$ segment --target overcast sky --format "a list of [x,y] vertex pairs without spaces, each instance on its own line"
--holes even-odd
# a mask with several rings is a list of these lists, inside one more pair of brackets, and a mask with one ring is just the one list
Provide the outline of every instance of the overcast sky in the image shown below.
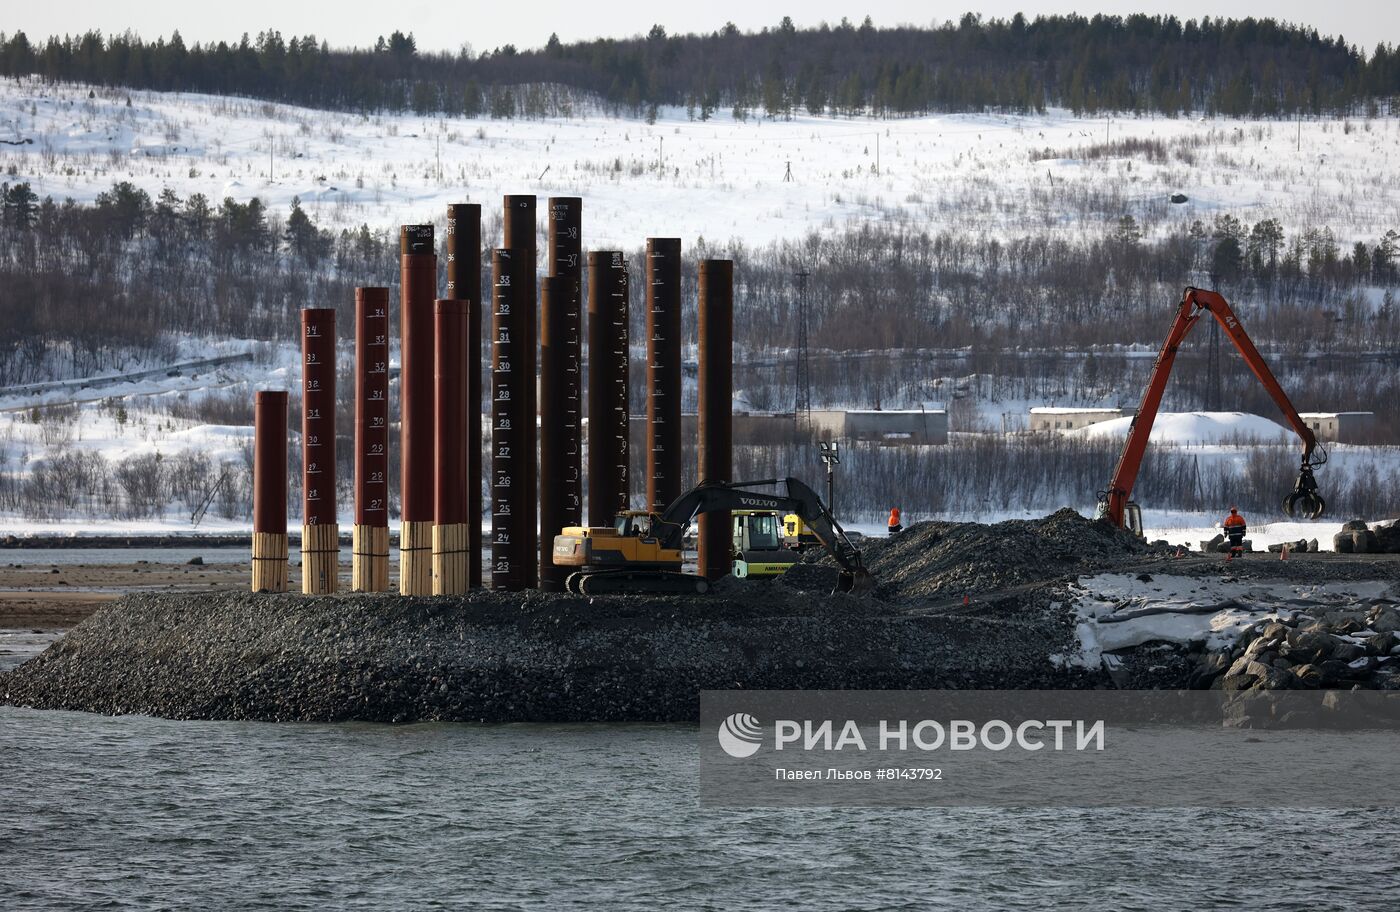
[[551,0],[546,2],[484,3],[468,0],[404,0],[392,4],[379,0],[239,0],[229,3],[192,3],[187,0],[69,0],[41,3],[6,0],[0,31],[23,29],[33,37],[100,29],[107,33],[132,29],[148,39],[179,29],[186,41],[235,40],[240,35],[274,27],[286,36],[313,34],[335,46],[367,46],[396,29],[414,32],[420,48],[454,50],[467,43],[478,53],[510,42],[523,49],[543,45],[552,31],[566,41],[604,36],[623,37],[644,32],[656,21],[674,33],[715,30],[730,19],[746,31],[777,23],[786,13],[800,26],[839,21],[843,14],[856,23],[869,13],[878,25],[956,20],[968,9],[988,17],[1008,17],[1020,10],[1029,16],[1046,13],[1172,13],[1180,18],[1269,16],[1310,25],[1326,35],[1340,34],[1369,53],[1379,41],[1400,45],[1400,3],[1393,0],[1271,0],[1265,3],[1213,0],[1080,0],[1076,2],[988,0],[958,2],[839,0],[751,0],[741,3],[678,3],[667,0],[611,0],[607,3]]

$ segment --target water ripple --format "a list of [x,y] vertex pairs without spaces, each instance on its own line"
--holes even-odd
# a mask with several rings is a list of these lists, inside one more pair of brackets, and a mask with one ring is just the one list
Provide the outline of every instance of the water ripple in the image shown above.
[[704,809],[697,800],[693,730],[666,726],[288,725],[184,722],[0,709],[0,905],[5,909],[398,909],[610,910],[796,908],[843,910],[1269,908],[1388,909],[1400,881],[1400,823],[1390,813],[1269,810]]

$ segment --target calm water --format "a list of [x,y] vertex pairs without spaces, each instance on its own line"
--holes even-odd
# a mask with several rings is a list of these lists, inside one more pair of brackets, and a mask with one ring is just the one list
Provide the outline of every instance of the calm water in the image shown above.
[[[0,909],[210,909],[730,909],[769,908],[872,909],[1393,909],[1400,882],[1400,825],[1392,813],[1299,811],[705,810],[697,805],[695,733],[689,728],[646,726],[293,725],[172,722],[0,708]],[[1286,771],[1231,770],[1227,772],[1267,802],[1281,802],[1290,786]]]
[[[93,566],[135,564],[139,561],[166,564],[183,564],[197,555],[207,564],[241,564],[250,562],[250,549],[246,547],[194,547],[173,548],[26,548],[0,549],[0,565],[18,564],[25,567],[47,567],[53,565],[86,565]],[[341,562],[348,566],[351,560],[351,547],[345,544],[341,551]],[[294,544],[289,547],[289,558],[294,564],[300,560],[300,549]],[[397,564],[397,548],[391,548],[391,560]]]

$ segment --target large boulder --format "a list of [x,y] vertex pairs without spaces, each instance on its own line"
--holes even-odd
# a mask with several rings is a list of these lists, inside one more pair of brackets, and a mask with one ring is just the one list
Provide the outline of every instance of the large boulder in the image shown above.
[[1337,640],[1332,647],[1330,658],[1343,662],[1350,663],[1365,654],[1365,649],[1359,645],[1342,640]]
[[1286,644],[1280,648],[1280,655],[1295,663],[1311,663],[1323,658],[1330,657],[1334,641],[1330,635],[1324,633],[1292,631]]
[[1200,658],[1196,667],[1192,672],[1188,680],[1188,686],[1193,689],[1209,689],[1231,664],[1227,653],[1220,652],[1204,653]]
[[1291,671],[1300,686],[1307,688],[1316,688],[1321,686],[1323,682],[1323,675],[1318,666],[1311,664],[1296,665]]

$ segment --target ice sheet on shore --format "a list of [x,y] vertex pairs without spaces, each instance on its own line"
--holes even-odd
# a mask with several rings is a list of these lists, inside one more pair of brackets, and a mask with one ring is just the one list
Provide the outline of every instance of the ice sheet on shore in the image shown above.
[[1184,645],[1201,642],[1209,651],[1227,647],[1247,628],[1260,620],[1290,617],[1306,608],[1352,607],[1359,601],[1386,596],[1389,587],[1384,582],[1336,581],[1305,583],[1276,580],[1229,580],[1147,573],[1147,581],[1134,574],[1107,573],[1081,579],[1072,589],[1070,611],[1076,616],[1077,655],[1054,657],[1055,662],[1097,669],[1104,661],[1104,654],[1156,641]]

